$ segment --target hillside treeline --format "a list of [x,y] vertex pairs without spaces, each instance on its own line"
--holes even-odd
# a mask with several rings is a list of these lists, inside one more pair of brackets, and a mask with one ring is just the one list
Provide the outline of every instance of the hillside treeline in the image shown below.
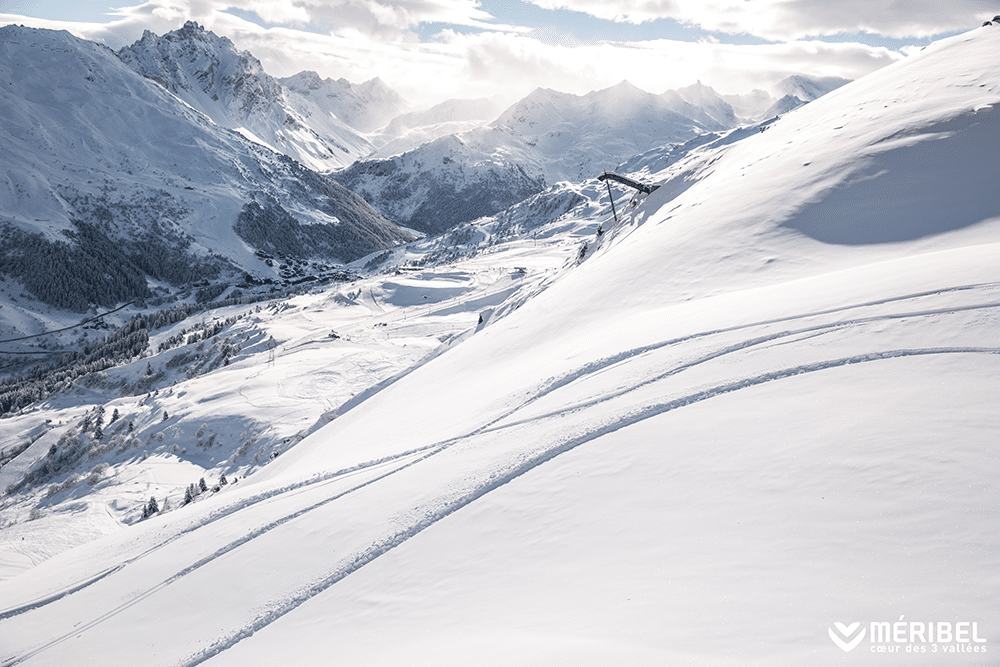
[[165,239],[148,235],[142,239],[125,243],[111,239],[96,226],[76,220],[73,230],[64,231],[67,241],[51,240],[40,233],[28,233],[10,224],[0,224],[0,271],[19,280],[34,298],[53,307],[82,313],[93,305],[104,307],[151,296],[147,283],[147,276],[173,284],[184,284],[204,279],[216,279],[220,274],[225,262],[215,257],[199,258],[189,252],[184,243],[172,244]]

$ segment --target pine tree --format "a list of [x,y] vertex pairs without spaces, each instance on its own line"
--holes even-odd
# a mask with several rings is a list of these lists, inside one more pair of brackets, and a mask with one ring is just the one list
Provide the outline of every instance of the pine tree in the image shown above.
[[119,412],[117,408],[115,408],[111,418],[109,422],[109,424],[114,423],[120,416]]
[[225,474],[222,474],[220,480],[220,486],[224,486],[228,484]]
[[196,494],[194,494],[193,489],[193,485],[189,485],[186,490],[183,505],[186,505],[192,502]]
[[163,412],[163,416],[162,421],[166,422],[169,418],[168,412],[166,410]]
[[148,502],[144,507],[143,511],[142,518],[145,519],[158,513],[159,511],[159,507],[155,497],[151,496]]
[[209,489],[208,488],[206,483],[203,477],[199,481],[199,488],[201,492],[205,492]]

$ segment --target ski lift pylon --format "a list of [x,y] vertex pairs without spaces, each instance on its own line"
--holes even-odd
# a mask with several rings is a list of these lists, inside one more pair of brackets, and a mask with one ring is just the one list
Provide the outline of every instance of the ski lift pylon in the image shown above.
[[606,183],[608,189],[612,210],[616,225],[618,224],[617,214],[610,185],[610,181],[615,181],[635,189],[640,193],[645,194],[649,194],[659,188],[659,185],[648,185],[627,177],[612,172],[604,171],[598,178],[598,180]]

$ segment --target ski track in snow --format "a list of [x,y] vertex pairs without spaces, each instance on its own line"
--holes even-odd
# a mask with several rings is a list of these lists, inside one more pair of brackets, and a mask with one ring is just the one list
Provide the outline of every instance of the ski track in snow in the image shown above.
[[[677,365],[662,373],[654,375],[630,387],[557,410],[499,426],[495,425],[557,389],[626,362],[635,357],[717,333],[732,331],[728,329],[717,332],[698,334],[624,352],[604,360],[599,360],[576,372],[566,374],[514,410],[490,422],[483,431],[506,429],[539,419],[566,414],[616,398],[723,356],[787,338],[806,334],[810,335],[782,344],[798,342],[823,335],[830,332],[864,324],[973,310],[1000,308],[1000,302],[989,303],[867,317],[819,325],[761,336],[723,347],[709,354],[703,355],[687,363]],[[946,348],[956,350],[981,351],[993,348]]]
[[[20,663],[89,629],[127,610],[178,580],[251,541],[289,522],[358,490],[375,483],[395,473],[412,466],[437,452],[433,451],[339,493],[285,515],[251,531],[242,537],[227,544],[157,584],[134,596],[126,602],[88,622],[75,626],[73,631],[50,641],[10,661],[3,663],[3,667]],[[158,550],[194,530],[196,526],[174,536],[170,539],[134,558],[72,589],[35,604],[0,614],[0,620],[44,605],[78,591],[122,569],[130,563]],[[271,495],[268,499],[291,492],[286,490]],[[225,517],[219,516],[199,526],[216,521]],[[247,508],[249,504],[240,506],[236,511]],[[397,456],[392,459],[396,461],[406,456]],[[325,478],[324,482],[333,481]]]
[[[238,512],[264,502],[314,486],[336,481],[348,475],[355,474],[404,459],[431,450],[436,449],[439,445],[431,445],[359,464],[355,466],[319,475],[313,478],[267,491],[243,500],[235,504],[217,509],[204,518],[189,525],[156,545],[118,565],[59,592],[14,608],[0,611],[0,621],[37,609],[81,590],[115,572],[165,547],[190,533],[216,522],[230,517]],[[366,486],[369,482],[351,489],[350,491]],[[274,522],[276,526],[284,522],[280,519]],[[217,555],[227,552],[224,547]],[[185,572],[192,572],[194,568],[188,568]],[[311,507],[321,506],[326,503],[320,503]],[[382,475],[377,478],[381,479],[386,475]]]
[[[19,664],[121,613],[205,565],[298,518],[425,461],[468,438],[554,418],[618,398],[699,365],[758,346],[808,334],[794,342],[848,328],[878,322],[1000,308],[1000,301],[868,316],[780,331],[729,344],[621,389],[525,419],[504,424],[500,423],[563,387],[652,352],[699,339],[761,327],[956,292],[982,290],[998,287],[1000,283],[982,283],[916,293],[707,331],[631,349],[585,364],[545,383],[522,402],[469,433],[269,490],[216,510],[127,561],[58,592],[0,613],[0,621],[46,606],[93,585],[192,532],[263,502],[344,479],[348,475],[372,471],[385,465],[391,468],[337,493],[279,517],[222,546],[118,606],[56,638],[1,663],[5,667]],[[551,460],[593,440],[661,414],[718,396],[779,380],[849,365],[907,357],[953,354],[1000,354],[1000,348],[960,346],[953,347],[903,348],[858,354],[791,366],[720,383],[662,402],[634,406],[585,426],[580,433],[552,442],[535,452],[522,452],[496,468],[493,475],[454,498],[441,500],[441,504],[409,526],[371,544],[348,563],[269,605],[268,609],[248,624],[215,641],[212,645],[175,664],[187,667],[201,664],[261,630],[372,561],[460,509]],[[378,385],[379,390],[409,373],[404,373]]]
[[[878,353],[857,355],[792,367],[723,384],[667,402],[647,406],[566,441],[554,444],[541,452],[524,460],[505,473],[494,477],[455,500],[443,504],[438,511],[427,515],[420,521],[375,543],[359,554],[350,564],[335,571],[326,577],[300,589],[246,626],[219,640],[209,647],[175,664],[179,667],[195,667],[228,649],[274,622],[382,555],[457,511],[558,456],[598,438],[653,417],[724,394],[782,379],[843,366],[903,357],[948,354],[975,353],[1000,354],[1000,348],[956,347],[952,348],[902,349]],[[447,445],[443,445],[420,460],[424,460],[445,449]]]

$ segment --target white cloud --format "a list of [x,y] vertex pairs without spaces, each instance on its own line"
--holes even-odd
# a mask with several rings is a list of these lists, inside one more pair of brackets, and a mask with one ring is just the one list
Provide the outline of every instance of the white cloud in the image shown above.
[[[483,16],[473,2],[410,1],[397,3],[389,12],[377,14],[389,4],[365,0],[352,3],[370,14],[365,19],[361,13],[325,34],[290,27],[264,28],[219,9],[238,1],[272,17],[283,17],[284,23],[305,11],[313,25],[328,20],[313,0],[295,1],[281,10],[256,0],[236,0],[221,4],[208,0],[152,0],[141,5],[118,10],[118,21],[107,25],[51,22],[15,17],[0,21],[63,29],[116,48],[140,38],[143,28],[161,34],[181,27],[186,20],[194,20],[256,55],[270,74],[281,77],[309,68],[325,76],[359,82],[378,76],[416,105],[429,105],[448,98],[498,97],[511,103],[539,86],[581,94],[627,80],[655,94],[700,80],[722,92],[745,92],[754,87],[767,87],[789,74],[857,78],[902,57],[899,53],[864,45],[805,41],[758,46],[722,44],[707,40],[698,43],[661,40],[627,43],[574,44],[571,40],[537,39],[530,34],[497,30],[470,33],[447,29],[425,42],[405,27],[434,16],[444,22],[478,22]],[[324,12],[338,5],[326,2]]]
[[580,94],[615,84],[625,79],[639,87],[654,93],[689,85],[698,79],[724,92],[747,92],[754,87],[771,88],[774,83],[792,74],[857,78],[899,59],[900,55],[885,49],[856,44],[834,44],[812,41],[753,46],[719,44],[708,41],[696,43],[660,40],[622,44],[607,43],[569,48],[541,43],[519,36],[493,34],[488,36],[456,36],[451,44],[464,46],[467,78],[526,92],[539,86]]
[[371,34],[382,34],[409,30],[423,22],[434,22],[465,26],[485,26],[492,16],[479,8],[476,0],[295,0],[230,0],[216,3],[218,10],[233,7],[254,12],[267,22],[289,24],[309,22],[336,26],[341,29],[354,29]]
[[307,8],[298,3],[283,2],[253,1],[244,0],[227,3],[230,7],[239,8],[255,12],[260,18],[269,23],[286,24],[307,23],[311,22],[311,15]]
[[749,46],[660,40],[627,44],[606,43],[575,46],[541,42],[527,35],[500,32],[467,34],[444,30],[434,42],[400,41],[387,42],[355,30],[340,31],[328,36],[282,29],[255,29],[225,32],[240,48],[252,51],[273,75],[286,76],[306,68],[318,71],[321,75],[360,81],[378,76],[417,105],[429,105],[447,98],[499,97],[511,103],[539,86],[579,94],[613,85],[625,79],[650,92],[658,93],[700,80],[724,92],[746,92],[755,87],[770,89],[774,83],[792,74],[857,78],[903,57],[887,49],[855,44],[834,44],[812,41],[773,45]]
[[992,17],[998,10],[995,0],[910,0],[903,2],[896,0],[726,0],[571,0],[527,0],[538,6],[550,9],[563,8],[584,12],[600,18],[637,23],[660,18],[670,18],[708,30],[734,34],[749,34],[766,39],[784,41],[810,36],[825,36],[841,33],[869,32],[895,38],[924,37],[952,31],[977,27],[984,17]]

